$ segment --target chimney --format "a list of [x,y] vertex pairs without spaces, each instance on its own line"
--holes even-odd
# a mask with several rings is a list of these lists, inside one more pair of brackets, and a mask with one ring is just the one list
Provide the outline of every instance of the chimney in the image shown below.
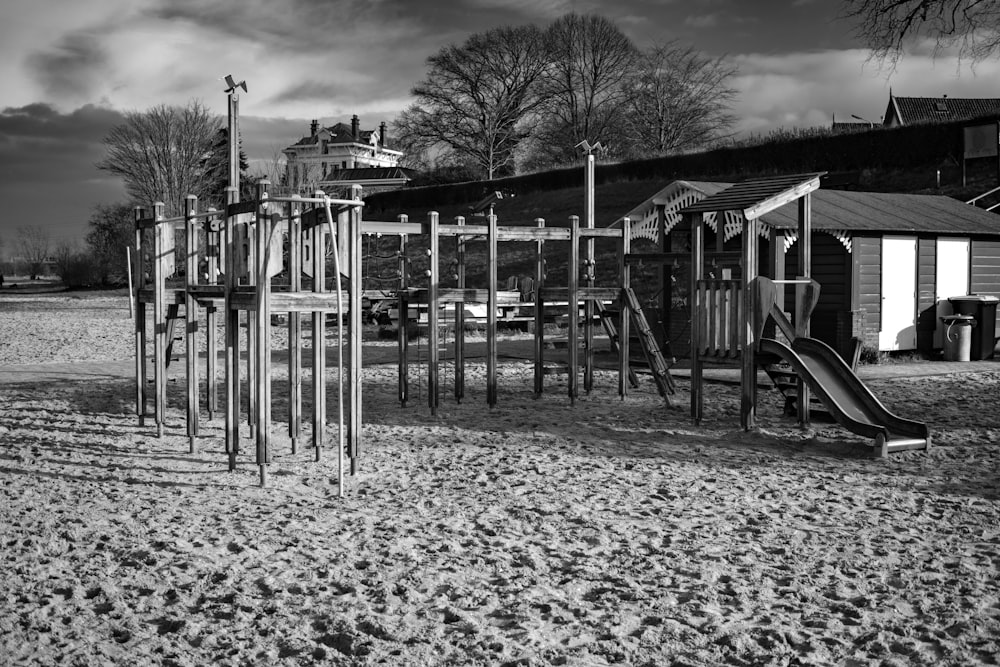
[[385,147],[386,143],[386,133],[387,131],[385,122],[381,122],[379,128],[379,140],[378,145],[381,147]]
[[353,141],[358,142],[360,139],[360,132],[359,119],[357,115],[353,115],[351,124],[352,128],[352,135]]
[[311,136],[315,136],[318,132],[319,125],[318,120],[311,120],[310,128]]

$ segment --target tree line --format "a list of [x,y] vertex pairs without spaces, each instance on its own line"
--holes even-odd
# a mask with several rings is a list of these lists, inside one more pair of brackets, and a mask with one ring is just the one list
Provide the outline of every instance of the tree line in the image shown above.
[[411,90],[415,101],[393,122],[393,135],[406,156],[405,165],[422,171],[489,179],[576,163],[580,158],[580,142],[602,143],[604,159],[622,160],[662,156],[703,147],[729,132],[735,119],[728,109],[736,91],[727,83],[736,70],[722,58],[708,58],[693,48],[671,41],[640,50],[614,23],[601,16],[570,13],[544,28],[533,25],[504,26],[471,35],[462,43],[445,46],[427,60],[428,75]]

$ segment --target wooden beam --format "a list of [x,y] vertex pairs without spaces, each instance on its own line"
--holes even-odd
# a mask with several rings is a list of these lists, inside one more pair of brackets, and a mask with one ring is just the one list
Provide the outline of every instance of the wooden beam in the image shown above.
[[820,187],[820,183],[819,176],[816,177],[769,198],[764,201],[742,210],[745,219],[757,219],[767,213],[783,206],[812,192]]

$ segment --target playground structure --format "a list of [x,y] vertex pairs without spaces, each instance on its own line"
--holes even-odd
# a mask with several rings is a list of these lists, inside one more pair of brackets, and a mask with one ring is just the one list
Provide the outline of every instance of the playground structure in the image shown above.
[[[342,486],[345,438],[353,472],[357,469],[360,446],[361,295],[358,286],[343,290],[340,284],[340,264],[349,273],[359,265],[358,230],[363,203],[360,199],[338,200],[323,196],[279,198],[267,195],[268,181],[260,181],[255,201],[238,202],[231,187],[226,212],[196,213],[196,198],[188,197],[184,216],[163,218],[161,204],[156,204],[152,218],[137,210],[135,275],[145,277],[143,230],[152,229],[153,245],[149,285],[141,283],[134,293],[136,317],[136,401],[140,424],[144,423],[147,402],[146,359],[146,305],[152,302],[154,327],[153,402],[158,435],[163,436],[166,404],[166,371],[175,328],[184,305],[186,345],[187,436],[193,453],[199,433],[198,308],[205,308],[207,341],[206,403],[210,419],[218,409],[216,327],[214,318],[219,307],[223,310],[225,350],[225,450],[232,470],[241,444],[239,434],[241,375],[239,332],[243,318],[247,324],[247,414],[262,485],[266,485],[267,465],[271,460],[271,315],[288,313],[289,435],[294,454],[302,431],[302,315],[310,315],[313,341],[325,341],[325,316],[332,314],[339,318],[339,428],[338,471]],[[326,417],[326,348],[321,343],[312,348],[312,444],[317,461],[321,455]],[[180,227],[186,231],[186,267],[183,286],[168,289],[167,280],[175,272],[173,236]],[[325,281],[326,243],[332,243],[337,289],[329,290]],[[283,271],[283,244],[288,240],[288,285],[272,286],[272,279]],[[343,314],[348,316],[348,361],[343,360]],[[350,375],[351,396],[344,400],[344,365]],[[303,274],[311,284],[304,290]],[[344,410],[350,412],[345,429]],[[225,279],[219,282],[219,266]]]
[[[697,424],[703,419],[704,389],[703,369],[706,363],[739,363],[741,380],[740,424],[747,431],[755,425],[757,402],[757,372],[759,365],[769,371],[776,362],[786,362],[798,376],[795,404],[800,422],[809,423],[810,391],[814,392],[835,420],[850,431],[873,439],[874,448],[882,457],[894,451],[929,448],[931,438],[926,424],[900,418],[887,410],[858,378],[851,368],[828,345],[810,337],[810,316],[819,296],[819,285],[811,277],[811,222],[810,193],[819,188],[819,173],[744,181],[680,209],[684,226],[691,233],[691,415]],[[758,276],[761,215],[796,201],[798,208],[797,244],[799,276],[790,280]],[[742,275],[738,278],[706,279],[704,225],[707,213],[715,213],[717,232],[725,224],[741,224],[742,231],[739,264]],[[784,285],[795,287],[793,322],[784,315]],[[773,229],[769,246],[772,254],[765,263],[778,275],[780,258]],[[789,343],[778,341],[770,332],[775,326]],[[717,252],[721,253],[723,234],[717,233]]]
[[[570,404],[578,397],[582,341],[584,391],[593,389],[595,325],[603,326],[618,357],[618,390],[623,400],[637,379],[630,363],[630,335],[633,325],[657,388],[668,404],[675,389],[668,367],[631,284],[631,266],[643,262],[665,265],[677,252],[633,253],[631,221],[625,217],[620,226],[597,228],[593,222],[594,160],[588,151],[585,174],[586,218],[571,216],[567,227],[551,227],[538,217],[534,226],[500,226],[490,204],[484,224],[467,224],[463,216],[446,225],[432,211],[425,222],[363,220],[361,188],[353,187],[349,198],[271,196],[269,181],[259,181],[253,201],[240,202],[233,160],[225,210],[198,212],[195,197],[185,199],[184,215],[165,219],[162,204],[136,212],[135,290],[136,411],[143,425],[148,399],[146,360],[146,305],[154,306],[153,404],[158,436],[163,436],[166,410],[166,375],[175,329],[184,308],[186,350],[187,432],[192,453],[199,433],[198,311],[205,309],[207,338],[206,403],[210,419],[218,410],[216,327],[219,308],[223,311],[225,362],[225,449],[234,470],[240,447],[242,321],[246,322],[247,419],[263,487],[271,459],[271,315],[287,312],[289,396],[288,426],[292,452],[296,453],[302,429],[302,315],[310,315],[312,339],[312,447],[320,460],[327,417],[325,318],[332,316],[338,320],[338,484],[344,494],[344,455],[349,456],[351,473],[357,473],[361,451],[362,397],[361,393],[363,266],[361,249],[364,235],[398,236],[399,400],[404,406],[409,398],[409,362],[405,318],[412,304],[427,306],[429,347],[427,366],[428,405],[433,415],[439,407],[441,313],[448,305],[454,309],[456,401],[464,398],[464,305],[486,304],[487,405],[497,405],[497,314],[502,298],[497,278],[499,244],[510,240],[535,244],[535,274],[532,287],[534,324],[534,394],[541,397],[547,372],[566,372]],[[928,427],[891,415],[836,356],[809,337],[809,321],[819,287],[810,277],[810,193],[819,187],[819,174],[746,181],[684,206],[679,212],[691,236],[691,416],[699,424],[703,414],[705,362],[741,364],[741,427],[755,426],[757,365],[789,364],[798,376],[794,402],[801,422],[808,422],[811,389],[845,428],[873,438],[880,454],[930,446]],[[760,215],[798,200],[799,277],[793,280],[758,278]],[[545,317],[556,306],[567,312],[567,362],[562,368],[545,365]],[[703,226],[709,213],[716,221],[716,258],[728,256],[740,266],[740,277],[705,278]],[[617,244],[618,285],[597,286],[594,242],[600,238]],[[416,234],[428,237],[426,287],[411,286],[407,256],[408,239]],[[469,242],[486,241],[486,287],[473,288],[466,284],[465,252]],[[552,242],[568,242],[567,285],[549,285],[543,249]],[[456,239],[455,287],[443,287],[440,272],[440,238]],[[168,289],[167,281],[176,271],[174,241],[182,230],[187,244],[183,285]],[[724,253],[722,226],[742,227],[741,252]],[[782,285],[796,287],[794,323],[784,316]],[[231,160],[235,150],[235,87],[229,88]],[[327,284],[327,254],[333,259],[333,290]],[[146,267],[146,234],[152,236],[150,267]],[[774,326],[788,339],[788,346],[772,336]],[[617,319],[603,304],[618,301]],[[347,361],[343,341],[345,316],[347,320]],[[767,259],[779,276],[777,256]],[[273,279],[287,272],[287,285]],[[772,231],[770,250],[778,248]]]
[[[254,200],[241,202],[234,158],[238,133],[238,85],[229,79],[230,179],[225,210],[198,212],[196,197],[187,197],[183,216],[164,218],[164,204],[154,204],[151,216],[142,208],[136,209],[136,251],[132,262],[136,363],[136,413],[144,425],[149,397],[147,370],[147,305],[153,305],[153,415],[159,437],[165,432],[167,373],[177,326],[183,319],[186,345],[186,425],[190,451],[196,451],[199,432],[199,310],[206,312],[206,405],[210,420],[218,410],[218,355],[216,336],[220,308],[224,332],[225,444],[230,469],[235,469],[240,446],[241,378],[241,327],[246,323],[247,424],[255,446],[261,486],[267,485],[267,467],[271,460],[271,315],[288,313],[289,436],[294,454],[302,432],[302,315],[310,315],[312,338],[312,446],[319,461],[326,421],[325,317],[334,316],[339,320],[338,485],[343,494],[344,453],[349,456],[352,474],[357,472],[361,450],[362,239],[365,234],[396,235],[400,240],[398,301],[403,314],[411,302],[427,304],[432,340],[437,341],[440,307],[455,304],[456,330],[461,333],[464,303],[487,303],[487,402],[492,408],[497,403],[497,243],[508,240],[535,241],[538,255],[534,305],[536,322],[543,324],[547,308],[558,302],[566,305],[569,332],[567,372],[570,402],[577,398],[580,344],[578,310],[583,305],[584,385],[588,392],[593,384],[593,337],[596,312],[621,354],[619,390],[626,396],[625,374],[636,382],[628,363],[629,320],[636,324],[659,391],[668,401],[674,385],[628,282],[628,265],[621,264],[621,287],[597,287],[594,283],[594,239],[617,239],[623,258],[628,248],[628,229],[597,229],[593,221],[593,155],[587,155],[588,215],[585,228],[574,215],[569,227],[549,228],[538,218],[535,228],[499,226],[491,209],[486,225],[441,225],[435,213],[424,223],[363,221],[361,191],[355,185],[348,200],[331,199],[319,191],[312,197],[273,197],[266,179],[258,182]],[[458,288],[441,288],[439,270],[439,237],[454,236],[460,248],[479,237],[487,241],[490,268],[487,289],[471,289],[464,285],[464,264],[457,262]],[[413,234],[426,234],[430,243],[427,288],[409,287],[405,259],[406,239]],[[566,288],[547,287],[542,249],[546,241],[570,241],[569,280]],[[428,368],[429,406],[436,413],[439,399],[439,358],[437,346],[432,344]],[[401,404],[409,398],[406,326],[399,333]],[[544,326],[536,326],[536,395],[542,394]],[[185,235],[183,284],[167,287],[176,270],[176,234]],[[602,302],[619,299],[622,304],[617,324],[603,311]],[[327,247],[332,248],[334,289],[329,291],[326,276]],[[456,362],[456,399],[464,395],[464,373]],[[343,322],[347,317],[348,359],[344,363]],[[456,341],[456,357],[461,360],[463,341],[460,333]],[[581,247],[586,277],[580,286]],[[287,271],[287,286],[272,280]]]

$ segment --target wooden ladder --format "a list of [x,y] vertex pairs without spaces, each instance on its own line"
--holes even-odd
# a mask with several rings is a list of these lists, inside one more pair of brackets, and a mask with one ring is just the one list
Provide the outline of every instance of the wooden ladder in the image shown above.
[[[603,302],[595,298],[594,303],[603,327],[609,338],[611,348],[614,353],[620,357],[621,353],[620,344],[620,337],[615,320],[616,318],[614,313],[606,308]],[[637,377],[634,370],[629,365],[628,372],[629,384],[634,388],[639,386]]]
[[659,346],[644,314],[639,300],[632,288],[622,288],[622,300],[629,310],[631,315],[631,320],[637,330],[639,342],[645,356],[660,395],[664,397],[669,406],[670,402],[669,395],[675,393],[675,386],[667,364],[660,350]]
[[167,326],[166,337],[167,342],[165,350],[165,366],[169,367],[171,361],[174,360],[173,355],[173,346],[175,342],[181,340],[182,336],[176,336],[176,326],[179,315],[179,304],[170,304],[167,306],[166,323]]

